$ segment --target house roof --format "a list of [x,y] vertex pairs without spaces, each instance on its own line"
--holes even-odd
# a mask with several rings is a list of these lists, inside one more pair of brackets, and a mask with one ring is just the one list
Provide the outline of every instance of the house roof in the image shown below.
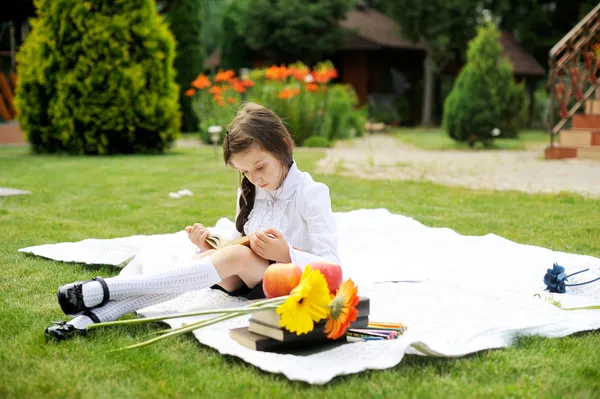
[[397,24],[390,18],[376,10],[367,8],[355,8],[347,13],[344,20],[340,21],[340,26],[351,30],[355,30],[358,33],[349,37],[343,45],[343,49],[377,49],[383,47],[387,47],[407,49],[415,49],[426,50],[425,43],[416,43],[403,38]]
[[500,41],[503,47],[503,53],[508,58],[512,65],[514,74],[519,75],[542,76],[546,73],[544,69],[531,54],[526,51],[520,46],[512,33],[506,32],[502,32]]
[[[342,48],[346,50],[374,50],[384,48],[413,49],[426,51],[426,44],[422,42],[416,43],[403,38],[397,24],[389,17],[375,10],[367,8],[357,8],[348,12],[345,19],[339,23],[345,28],[355,30],[356,34],[348,37]],[[500,40],[503,47],[503,52],[513,66],[513,72],[518,75],[544,76],[545,71],[535,58],[521,47],[513,34],[502,31]]]

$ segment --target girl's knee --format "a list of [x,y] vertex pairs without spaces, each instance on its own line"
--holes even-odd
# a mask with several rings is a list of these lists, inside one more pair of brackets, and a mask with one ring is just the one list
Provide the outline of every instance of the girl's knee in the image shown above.
[[224,251],[227,256],[236,259],[243,259],[245,260],[255,258],[261,258],[253,252],[251,248],[243,245],[234,245],[232,246],[223,248],[221,251]]

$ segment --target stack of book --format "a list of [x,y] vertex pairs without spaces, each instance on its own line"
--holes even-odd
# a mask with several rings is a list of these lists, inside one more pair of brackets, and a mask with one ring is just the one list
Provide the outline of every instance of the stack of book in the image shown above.
[[[306,334],[297,335],[286,330],[280,326],[280,316],[273,310],[268,310],[255,313],[251,316],[248,326],[230,330],[230,337],[240,344],[253,350],[275,352],[299,349],[308,349],[334,342],[346,342],[346,334],[334,341],[327,338],[324,332],[326,321],[324,320],[315,324],[314,329]],[[366,297],[360,297],[357,307],[358,313],[358,317],[350,326],[348,330],[365,328],[369,327],[370,300]]]

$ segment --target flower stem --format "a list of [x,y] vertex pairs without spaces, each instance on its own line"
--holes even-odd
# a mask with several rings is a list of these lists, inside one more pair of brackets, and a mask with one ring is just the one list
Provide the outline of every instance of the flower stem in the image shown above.
[[589,268],[587,269],[581,270],[579,271],[566,276],[566,278],[576,275],[580,273],[581,273],[585,272],[589,270]]
[[152,344],[169,337],[180,335],[194,330],[203,327],[223,321],[229,319],[234,318],[240,316],[236,314],[228,314],[207,320],[206,320],[186,326],[183,328],[172,331],[168,333],[152,339],[136,344],[125,347],[117,350],[131,349],[138,348]]
[[[187,328],[191,326],[198,325],[214,320],[223,316],[225,315],[220,315],[222,316],[217,316],[199,321],[190,324],[186,324],[178,328],[172,329],[163,330],[156,333],[161,334],[168,333],[182,330]],[[254,310],[248,310],[244,311],[240,309],[236,315],[235,313],[235,317],[243,316],[244,315],[251,314],[255,312]]]
[[565,284],[565,286],[570,286],[568,287],[577,286],[585,285],[587,284],[600,280],[600,277],[593,280],[586,282],[575,284]]
[[166,315],[148,318],[143,318],[126,320],[122,320],[92,324],[87,327],[87,330],[102,327],[118,325],[131,325],[177,318],[196,316],[215,314],[230,314],[237,313],[245,309],[260,310],[276,309],[276,305],[270,306],[263,306],[273,303],[279,304],[279,301],[283,302],[285,300],[281,298],[276,298],[278,301],[274,301],[273,299],[259,302],[241,308],[229,309],[214,309],[194,312]]
[[600,305],[596,305],[592,306],[581,307],[569,308],[560,308],[563,310],[569,310],[567,311],[576,310],[593,310],[595,309],[600,310]]

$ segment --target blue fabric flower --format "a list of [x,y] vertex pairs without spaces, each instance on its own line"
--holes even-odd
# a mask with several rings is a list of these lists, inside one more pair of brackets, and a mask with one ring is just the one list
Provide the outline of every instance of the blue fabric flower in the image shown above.
[[589,268],[567,275],[565,272],[565,268],[561,266],[554,262],[552,269],[547,269],[547,273],[544,277],[544,282],[547,286],[546,289],[553,293],[566,293],[566,287],[580,286],[592,283],[596,281],[600,281],[600,277],[590,281],[574,284],[566,284],[569,277],[585,272],[589,270]]
[[547,285],[546,289],[553,293],[566,293],[566,281],[569,279],[565,272],[565,268],[561,266],[554,262],[552,269],[547,269],[547,273],[544,277],[544,283]]

